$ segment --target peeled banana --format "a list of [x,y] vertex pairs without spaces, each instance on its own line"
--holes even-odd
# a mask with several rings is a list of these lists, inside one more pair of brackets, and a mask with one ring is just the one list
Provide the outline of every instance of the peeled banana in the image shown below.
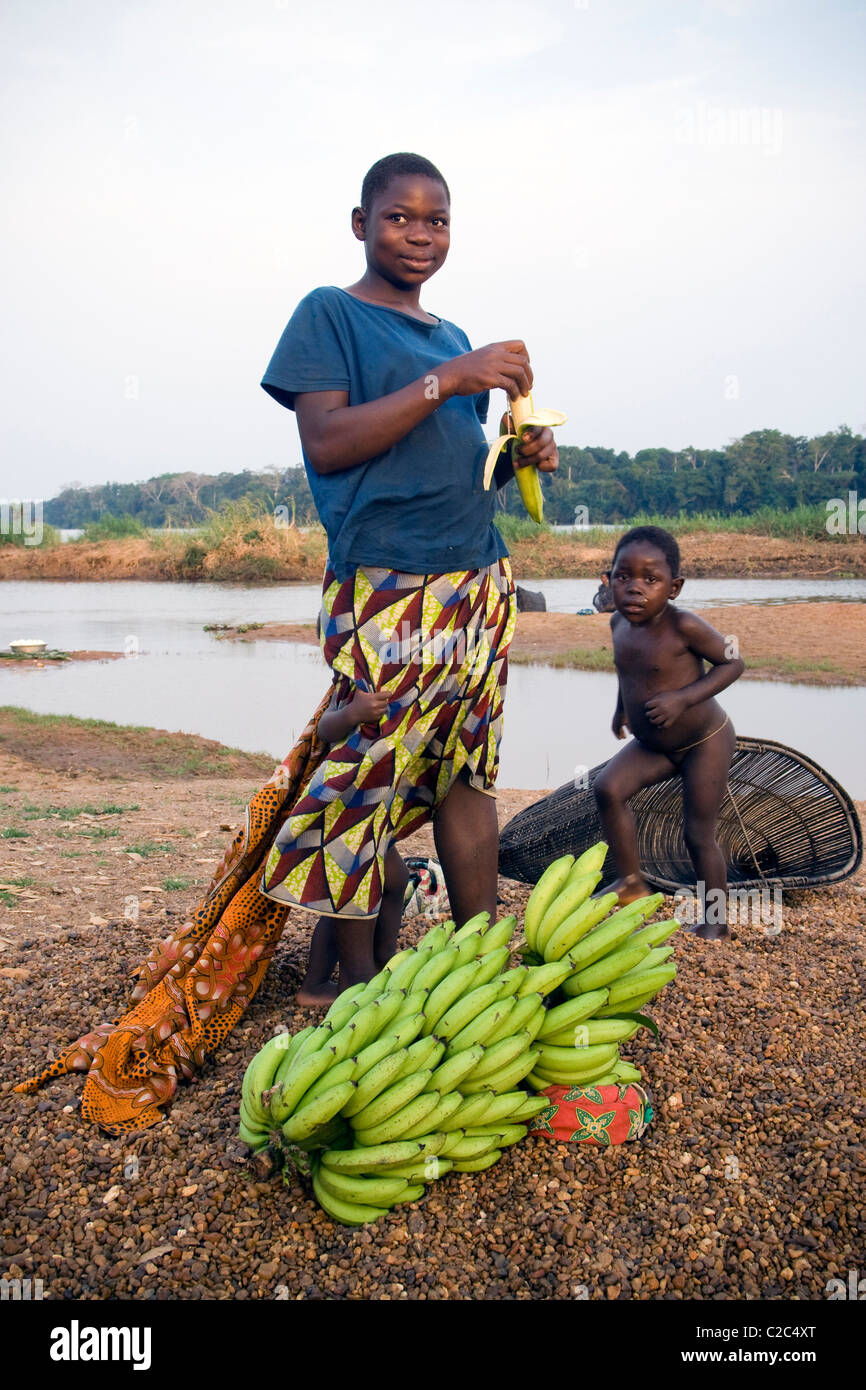
[[[519,445],[527,429],[534,427],[558,427],[565,423],[568,417],[560,412],[548,410],[535,410],[531,394],[510,401],[509,411],[511,432],[504,432],[490,447],[484,467],[484,488],[490,489],[497,461],[504,448],[512,442]],[[515,468],[515,475],[523,502],[531,518],[539,523],[543,520],[543,498],[538,468],[533,464]]]

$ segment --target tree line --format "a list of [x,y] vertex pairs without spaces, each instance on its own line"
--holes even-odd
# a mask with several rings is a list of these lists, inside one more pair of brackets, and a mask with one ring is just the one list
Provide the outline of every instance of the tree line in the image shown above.
[[[747,516],[761,508],[786,509],[825,503],[852,490],[866,495],[866,440],[843,424],[837,430],[809,439],[771,430],[754,431],[718,450],[645,448],[633,455],[600,447],[561,446],[559,472],[543,476],[545,518],[553,524],[571,524],[576,518],[596,524],[625,521],[638,514],[669,516],[726,513]],[[110,483],[89,487],[70,486],[44,504],[45,522],[60,528],[79,528],[108,516],[129,516],[147,528],[198,526],[230,503],[244,499],[266,511],[285,506],[288,519],[305,526],[317,520],[304,468],[298,466],[213,475],[191,471],[162,474],[140,483]],[[514,516],[524,515],[517,489],[510,485],[500,493],[500,507]]]

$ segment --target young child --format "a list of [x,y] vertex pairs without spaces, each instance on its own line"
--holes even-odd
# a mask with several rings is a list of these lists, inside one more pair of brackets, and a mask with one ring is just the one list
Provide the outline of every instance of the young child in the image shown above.
[[[385,854],[383,892],[373,935],[374,961],[377,971],[384,966],[396,950],[409,874],[395,846],[391,844]],[[338,993],[338,986],[331,979],[338,957],[334,918],[322,915],[313,931],[306,974],[296,997],[296,1003],[302,1007],[314,1007],[331,1003]],[[318,735],[324,743],[340,743],[354,730],[365,724],[376,725],[387,711],[389,701],[387,693],[357,689],[351,700],[340,708],[330,708],[323,713],[318,723]]]
[[699,936],[715,939],[727,936],[725,860],[714,834],[735,746],[734,728],[714,697],[743,674],[744,661],[728,654],[723,636],[697,615],[678,609],[671,602],[682,590],[679,549],[673,535],[656,526],[632,528],[618,541],[611,571],[615,611],[611,618],[615,664],[620,681],[612,727],[616,738],[624,739],[627,724],[634,740],[611,760],[595,782],[594,791],[605,832],[621,876],[613,887],[623,904],[652,891],[641,874],[634,818],[627,801],[639,790],[680,774],[683,782],[684,838],[696,875],[703,919],[693,928]]
[[598,613],[615,612],[612,591],[610,585],[610,574],[607,570],[601,574],[599,587],[593,598],[592,603]]

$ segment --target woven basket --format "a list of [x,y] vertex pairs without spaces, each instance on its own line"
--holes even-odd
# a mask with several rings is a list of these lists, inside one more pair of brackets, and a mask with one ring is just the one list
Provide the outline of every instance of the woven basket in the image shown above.
[[[805,888],[841,881],[854,873],[862,861],[862,835],[858,814],[847,792],[825,771],[802,753],[770,740],[738,737],[729,777],[730,795],[723,798],[716,835],[726,858],[729,884],[745,887]],[[502,876],[534,884],[550,861],[566,853],[578,855],[604,837],[592,788],[605,763],[590,770],[586,787],[563,786],[514,817],[501,832],[499,867]],[[655,888],[670,893],[695,887],[695,874],[683,840],[682,785],[679,774],[669,780],[639,791],[630,801],[637,827],[642,873]],[[616,866],[609,855],[601,888],[617,876]]]

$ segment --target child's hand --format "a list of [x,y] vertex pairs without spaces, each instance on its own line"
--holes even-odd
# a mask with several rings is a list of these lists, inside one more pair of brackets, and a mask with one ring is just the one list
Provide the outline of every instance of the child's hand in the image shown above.
[[558,468],[559,456],[552,429],[545,427],[531,427],[524,432],[521,443],[513,446],[513,462],[515,470],[533,463],[543,472],[553,472]]
[[441,395],[446,397],[456,395],[472,395],[495,389],[504,389],[511,398],[529,394],[532,388],[533,376],[525,344],[518,339],[489,345],[454,358],[442,364],[438,372]]
[[628,727],[627,720],[624,712],[621,708],[617,708],[611,726],[613,734],[617,739],[621,740],[626,737],[626,730]]
[[354,696],[351,702],[352,715],[357,718],[358,723],[378,722],[387,711],[391,699],[388,692],[358,691]]
[[661,692],[645,703],[644,709],[649,721],[659,728],[667,728],[680,718],[688,707],[687,701],[680,692]]

